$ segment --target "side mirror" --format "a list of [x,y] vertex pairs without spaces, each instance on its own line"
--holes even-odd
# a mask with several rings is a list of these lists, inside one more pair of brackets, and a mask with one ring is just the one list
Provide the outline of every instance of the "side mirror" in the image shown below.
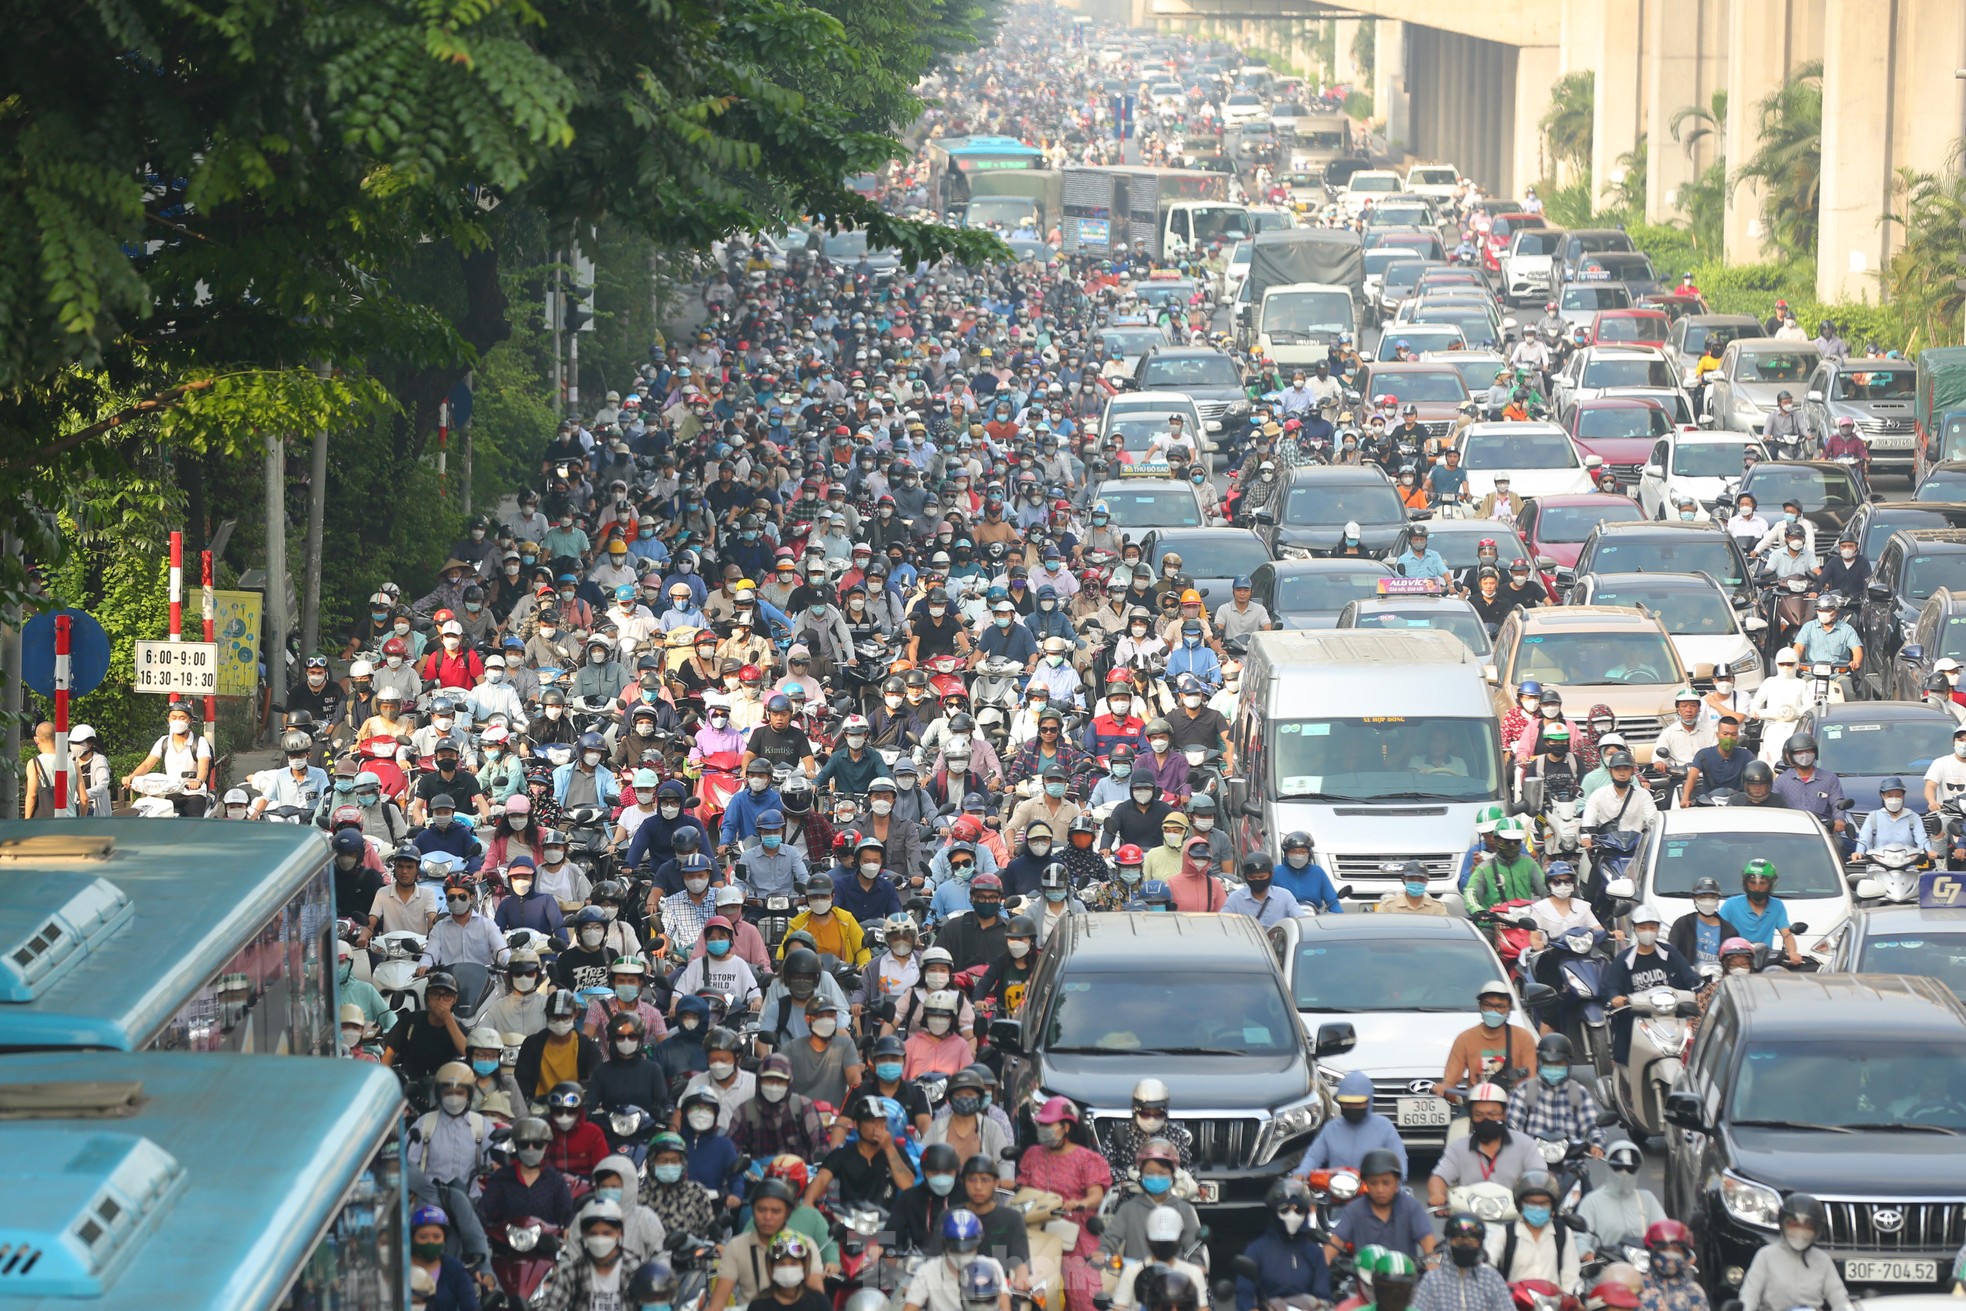
[[1902,647],[1899,653],[1901,659],[1907,662],[1916,663],[1921,661],[1923,655],[1922,644],[1913,643]]
[[1576,578],[1576,571],[1569,567],[1559,567],[1554,571],[1556,584],[1561,588],[1568,588],[1575,585]]
[[1746,632],[1757,633],[1765,632],[1769,626],[1766,619],[1760,616],[1751,616],[1742,623]]
[[1521,999],[1525,1007],[1535,1007],[1548,1004],[1556,998],[1556,991],[1552,986],[1538,982],[1530,981],[1520,986]]
[[1562,568],[1557,560],[1547,555],[1539,555],[1534,558],[1534,565],[1540,570],[1547,572],[1556,571]]
[[1703,414],[1697,419],[1697,424],[1700,428],[1710,430],[1714,428],[1716,421],[1713,415],[1709,414]]
[[1658,478],[1664,478],[1664,472],[1663,467],[1655,463],[1649,463],[1642,467],[1642,475]]
[[1868,595],[1873,599],[1882,601],[1890,599],[1892,594],[1890,584],[1878,581],[1871,581],[1868,585],[1866,590]]
[[1709,1128],[1699,1096],[1691,1091],[1675,1091],[1668,1094],[1664,1109],[1665,1120],[1677,1127],[1700,1133],[1707,1132]]
[[1790,931],[1795,937],[1800,938],[1808,932],[1809,926],[1807,922],[1795,922],[1790,927]]
[[992,1044],[1003,1050],[1020,1054],[1024,1051],[1022,1021],[1014,1018],[998,1018],[991,1023],[989,1033]]
[[1604,889],[1605,896],[1612,899],[1631,900],[1636,897],[1634,881],[1629,878],[1619,878],[1608,881]]
[[1315,1056],[1321,1059],[1342,1054],[1355,1048],[1357,1038],[1353,1025],[1347,1022],[1333,1022],[1322,1025],[1318,1028],[1314,1051]]
[[1516,331],[1520,326],[1519,321],[1513,317],[1507,317],[1502,320],[1502,327],[1505,331],[1512,332]]
[[1241,808],[1241,812],[1245,817],[1261,819],[1263,812],[1262,806],[1259,801],[1252,800],[1244,802]]
[[1823,393],[1819,390],[1810,390],[1806,392],[1806,398],[1808,401],[1819,402],[1823,399]]
[[1499,669],[1493,663],[1482,665],[1482,675],[1486,683],[1492,686],[1500,686]]
[[[1573,1213],[1566,1213],[1560,1217],[1561,1222],[1571,1231],[1581,1233],[1588,1231],[1588,1223],[1580,1216]],[[1616,1123],[1618,1119],[1614,1116],[1610,1123]],[[1606,1123],[1600,1118],[1599,1124]]]
[[1258,509],[1251,512],[1249,516],[1252,522],[1264,526],[1273,526],[1276,522],[1275,514],[1265,509]]

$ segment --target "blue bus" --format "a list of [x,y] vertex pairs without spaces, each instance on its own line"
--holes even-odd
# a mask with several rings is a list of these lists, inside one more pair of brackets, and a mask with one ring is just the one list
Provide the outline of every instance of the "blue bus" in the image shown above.
[[1010,137],[994,136],[972,136],[928,141],[924,151],[929,167],[930,195],[941,210],[961,211],[970,199],[969,177],[983,172],[1036,169],[1044,165],[1044,151]]
[[[0,1192],[0,1306],[26,1311],[406,1311],[408,1283],[401,1093],[395,1076],[375,1064],[351,1061],[273,1061],[235,1055],[52,1051],[0,1056],[0,1157],[8,1161],[8,1186]],[[205,827],[200,821],[158,827]]]
[[0,1051],[54,1048],[334,1055],[338,1038],[331,852],[325,836],[314,828],[271,823],[105,818],[61,823],[0,822]]

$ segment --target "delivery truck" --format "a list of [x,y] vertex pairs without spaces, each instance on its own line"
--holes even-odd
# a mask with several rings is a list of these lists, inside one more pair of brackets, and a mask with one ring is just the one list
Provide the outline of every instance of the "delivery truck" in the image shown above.
[[[1237,298],[1237,338],[1244,346],[1260,343],[1265,335],[1263,313],[1271,291],[1277,291],[1277,321],[1291,339],[1277,339],[1274,344],[1286,348],[1283,355],[1267,352],[1280,363],[1296,363],[1289,357],[1311,351],[1320,359],[1331,335],[1321,329],[1329,323],[1335,305],[1330,293],[1341,290],[1349,296],[1351,309],[1348,331],[1358,333],[1360,307],[1364,305],[1364,261],[1359,236],[1345,229],[1289,228],[1260,233],[1252,239],[1249,273]],[[1321,328],[1315,335],[1305,330],[1314,325]],[[1293,340],[1298,336],[1310,336],[1310,341]]]
[[1130,252],[1169,262],[1219,246],[1232,246],[1251,234],[1248,206],[1228,200],[1229,175],[1199,170],[1154,169],[1142,167],[1085,167],[1063,169],[1061,240],[1066,254],[1116,252],[1122,245]]

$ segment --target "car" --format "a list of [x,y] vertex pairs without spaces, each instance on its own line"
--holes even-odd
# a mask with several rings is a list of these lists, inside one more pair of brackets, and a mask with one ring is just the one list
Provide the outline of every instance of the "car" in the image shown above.
[[1547,299],[1553,287],[1553,261],[1564,233],[1560,230],[1543,227],[1527,228],[1519,227],[1509,235],[1506,249],[1495,257],[1505,303],[1514,304],[1531,303]]
[[1235,299],[1237,291],[1248,276],[1252,259],[1253,240],[1241,240],[1232,246],[1225,262],[1223,274],[1223,300],[1227,302]]
[[1430,268],[1440,266],[1438,261],[1414,256],[1403,247],[1398,247],[1402,255],[1383,266],[1380,276],[1377,295],[1377,308],[1381,318],[1392,318],[1406,301],[1412,297],[1420,277]]
[[1889,676],[1887,696],[1896,700],[1917,700],[1932,677],[1938,660],[1948,658],[1966,663],[1966,592],[1941,587],[1927,599],[1914,622],[1907,641],[1899,650]]
[[1455,166],[1446,164],[1417,164],[1409,168],[1404,181],[1404,189],[1408,192],[1439,200],[1451,200],[1459,189],[1459,174]]
[[1269,109],[1263,98],[1254,92],[1242,91],[1233,93],[1221,103],[1221,120],[1226,127],[1238,127],[1259,122],[1267,123]]
[[1513,235],[1521,231],[1548,231],[1547,219],[1542,215],[1517,212],[1498,215],[1492,219],[1486,237],[1477,234],[1476,238],[1483,269],[1487,272],[1504,279],[1502,285],[1506,286],[1502,260],[1511,247]]
[[1471,343],[1462,328],[1455,323],[1400,323],[1387,327],[1382,334],[1380,354],[1389,361],[1395,360],[1398,348],[1402,343],[1417,356],[1423,353],[1453,351]]
[[1677,386],[1664,387],[1612,387],[1599,391],[1599,398],[1648,401],[1659,406],[1666,411],[1675,428],[1690,431],[1700,429],[1691,401],[1686,392]]
[[1600,524],[1586,540],[1573,569],[1557,571],[1557,584],[1567,592],[1581,574],[1633,572],[1705,573],[1731,594],[1751,595],[1749,566],[1739,544],[1716,524],[1674,520],[1663,522],[1647,521]]
[[1192,435],[1203,432],[1199,411],[1192,399],[1183,393],[1167,391],[1123,391],[1106,398],[1097,430],[1102,442],[1115,435],[1120,437],[1124,449],[1137,457],[1147,450],[1153,436],[1169,430],[1168,418],[1175,415],[1181,416],[1185,427]]
[[1799,501],[1804,518],[1815,525],[1818,555],[1832,546],[1836,535],[1872,495],[1866,481],[1858,468],[1834,461],[1800,461],[1766,460],[1757,463],[1740,479],[1735,496],[1753,493],[1758,507],[1765,507],[1771,520],[1790,497]]
[[1665,388],[1677,385],[1671,367],[1657,350],[1633,347],[1588,346],[1574,352],[1553,380],[1551,398],[1559,412],[1583,401],[1594,399],[1609,389],[1621,387],[1642,387]]
[[1853,832],[1879,803],[1879,787],[1884,779],[1895,775],[1907,781],[1906,808],[1922,814],[1927,809],[1920,779],[1934,760],[1950,755],[1952,734],[1958,722],[1948,711],[1914,701],[1849,701],[1806,711],[1796,724],[1797,731],[1813,732],[1819,744],[1818,766],[1836,774],[1854,805],[1846,817]]
[[1431,266],[1445,267],[1447,249],[1437,232],[1404,226],[1382,226],[1367,226],[1362,235],[1362,248],[1366,250],[1381,249],[1397,249],[1412,257],[1427,260]]
[[1819,360],[1807,381],[1800,411],[1805,432],[1826,444],[1842,419],[1851,419],[1870,450],[1870,471],[1910,474],[1915,463],[1913,405],[1916,393],[1916,364],[1909,359],[1855,358]]
[[1590,253],[1582,257],[1574,267],[1567,269],[1564,276],[1567,282],[1586,283],[1597,281],[1611,281],[1622,283],[1634,298],[1659,291],[1661,284],[1648,256],[1636,251],[1607,251]]
[[1736,339],[1765,337],[1766,333],[1761,321],[1752,315],[1720,314],[1685,315],[1674,322],[1667,335],[1665,350],[1685,385],[1693,385],[1695,367],[1710,342],[1716,342],[1723,348]]
[[1457,349],[1451,337],[1444,346],[1437,341],[1429,342],[1430,333],[1421,333],[1419,340],[1415,340],[1414,329],[1453,328],[1462,346],[1483,351],[1496,351],[1503,345],[1504,330],[1489,306],[1430,303],[1421,305],[1410,302],[1405,308],[1408,318],[1390,331],[1407,338],[1416,351],[1449,351]]
[[1733,606],[1729,592],[1713,579],[1699,573],[1592,573],[1579,576],[1572,593],[1577,604],[1642,608],[1660,620],[1698,690],[1711,690],[1714,675],[1727,670],[1743,693],[1755,690],[1764,680],[1764,666],[1755,635],[1766,629],[1766,621],[1756,616],[1743,617]]
[[1557,267],[1566,273],[1578,270],[1588,256],[1614,252],[1634,252],[1636,248],[1629,234],[1620,228],[1580,228],[1564,231],[1557,253]]
[[1459,350],[1434,353],[1425,353],[1421,356],[1422,362],[1444,365],[1453,369],[1459,374],[1472,398],[1484,398],[1496,374],[1508,367],[1506,358],[1499,351]]
[[1812,344],[1743,337],[1730,342],[1723,353],[1719,368],[1709,373],[1704,408],[1716,428],[1760,436],[1781,392],[1787,391],[1799,402],[1807,381],[1821,356]]
[[1732,1297],[1753,1260],[1778,1234],[1783,1197],[1802,1190],[1824,1200],[1825,1223],[1814,1250],[1831,1260],[1849,1294],[1943,1290],[1966,1229],[1966,1109],[1958,1099],[1957,1076],[1966,1060],[1966,1006],[1935,979],[1897,974],[1795,975],[1773,972],[1724,979],[1704,1014],[1679,1087],[1667,1097],[1665,1210],[1688,1221],[1697,1237],[1695,1259],[1713,1299]]
[[[1349,1023],[1357,1045],[1323,1064],[1322,1073],[1332,1085],[1351,1071],[1362,1071],[1373,1079],[1372,1109],[1392,1121],[1409,1149],[1435,1149],[1445,1145],[1452,1116],[1450,1104],[1433,1094],[1457,1037],[1480,1023],[1476,996],[1488,982],[1507,979],[1493,948],[1480,931],[1464,918],[1371,914],[1287,918],[1267,930],[1304,1029],[1313,1038],[1327,1023]],[[1514,1002],[1513,1022],[1526,1025],[1519,1000]]]
[[1912,499],[1921,502],[1958,503],[1966,500],[1966,460],[1941,461],[1930,465],[1915,487]]
[[1248,576],[1272,558],[1266,543],[1249,529],[1226,527],[1152,529],[1141,540],[1143,557],[1151,562],[1158,578],[1161,557],[1171,551],[1181,556],[1182,574],[1193,579],[1206,607],[1212,612],[1232,602],[1231,582],[1238,577]]
[[1416,284],[1416,295],[1424,295],[1432,291],[1453,288],[1475,291],[1492,298],[1492,293],[1483,274],[1477,270],[1463,265],[1440,265],[1425,270]]
[[1566,330],[1578,327],[1588,328],[1597,313],[1608,310],[1631,308],[1633,301],[1631,291],[1620,282],[1559,282],[1552,286],[1549,298],[1557,301],[1557,315],[1567,324]]
[[1596,345],[1636,345],[1656,348],[1663,347],[1671,324],[1661,310],[1633,309],[1600,311],[1594,317],[1589,327],[1590,343]]
[[1401,543],[1408,518],[1393,484],[1376,465],[1316,465],[1298,468],[1277,481],[1267,504],[1251,511],[1257,532],[1278,560],[1303,560],[1330,554],[1340,546],[1347,523],[1357,523],[1362,547],[1368,554],[1389,551]]
[[1074,1103],[1088,1128],[1100,1139],[1132,1120],[1131,1091],[1142,1078],[1157,1078],[1170,1089],[1170,1120],[1188,1130],[1195,1146],[1192,1167],[1202,1207],[1254,1213],[1274,1179],[1296,1164],[1327,1113],[1317,1062],[1344,1055],[1357,1041],[1349,1024],[1332,1021],[1307,1038],[1283,981],[1274,949],[1256,919],[1241,915],[1117,912],[1066,916],[1053,928],[1016,1018],[997,1018],[990,1027],[991,1044],[1003,1055],[1004,1104],[1022,1117],[1045,1097],[1062,1096]]
[[[1930,908],[1911,903],[1856,907],[1847,921],[1824,944],[1822,969],[1828,973],[1914,975],[1935,980],[1961,999],[1966,1001],[1966,909]],[[1867,1299],[1866,1308],[1877,1305]]]
[[1439,219],[1431,205],[1417,198],[1389,197],[1376,203],[1366,213],[1367,226],[1401,226],[1421,230],[1438,228]]
[[1416,407],[1418,421],[1429,438],[1442,436],[1449,432],[1458,417],[1460,404],[1469,399],[1468,390],[1455,370],[1436,363],[1381,361],[1367,362],[1355,375],[1354,385],[1363,405],[1371,406],[1380,395],[1391,395],[1402,409],[1409,403]]
[[1661,520],[1675,518],[1677,498],[1691,495],[1703,508],[1711,509],[1730,484],[1741,476],[1745,458],[1751,454],[1757,459],[1766,459],[1766,451],[1758,441],[1735,434],[1711,434],[1697,430],[1668,433],[1655,442],[1637,481],[1637,499],[1648,517]]
[[1400,246],[1377,245],[1363,249],[1362,256],[1364,272],[1363,284],[1365,303],[1376,313],[1381,302],[1383,277],[1387,268],[1396,262],[1404,260],[1419,262],[1411,252]]
[[1770,860],[1778,874],[1773,895],[1785,905],[1791,923],[1806,926],[1796,936],[1799,949],[1809,952],[1847,918],[1852,902],[1836,840],[1812,813],[1786,808],[1731,806],[1694,806],[1661,811],[1646,830],[1631,862],[1637,903],[1657,908],[1667,928],[1693,911],[1692,890],[1699,877],[1711,876],[1729,896],[1741,889],[1741,871],[1752,858]]
[[825,258],[843,270],[854,270],[864,261],[877,281],[894,278],[901,265],[900,255],[892,250],[870,246],[867,232],[863,229],[845,229],[830,233],[820,229],[815,229],[806,235],[806,250],[816,252],[823,251]]
[[1212,443],[1228,423],[1241,421],[1248,414],[1251,407],[1232,357],[1211,348],[1164,346],[1150,348],[1136,365],[1133,377],[1136,390],[1165,390],[1183,393],[1195,401],[1203,422],[1202,438]]
[[1497,476],[1508,476],[1513,493],[1524,498],[1586,493],[1592,490],[1591,478],[1568,434],[1557,424],[1541,421],[1516,422],[1477,422],[1463,429],[1454,447],[1461,452],[1461,467],[1467,474],[1467,495],[1476,502],[1494,490]]
[[1160,527],[1203,527],[1204,520],[1198,495],[1190,482],[1154,475],[1155,466],[1147,466],[1147,472],[1108,479],[1097,485],[1093,500],[1107,505],[1112,526],[1125,532]]
[[[1456,596],[1394,592],[1383,585],[1374,596],[1359,598],[1348,603],[1332,626],[1341,629],[1434,629],[1450,633],[1461,640],[1477,658],[1486,661],[1492,652],[1492,640],[1486,624],[1468,601]],[[1401,584],[1413,582],[1402,578]]]
[[1644,516],[1636,502],[1625,496],[1591,492],[1578,494],[1541,496],[1529,500],[1518,519],[1517,527],[1535,557],[1547,557],[1560,566],[1574,566],[1584,543],[1599,523],[1637,521]]
[[1456,576],[1476,566],[1482,540],[1494,540],[1499,558],[1504,571],[1516,560],[1528,561],[1553,600],[1556,593],[1551,589],[1553,561],[1536,558],[1514,526],[1496,521],[1466,518],[1435,519],[1429,523],[1429,547],[1440,555],[1450,572]]
[[1356,557],[1335,557],[1315,559],[1287,559],[1260,566],[1252,575],[1252,600],[1263,604],[1282,629],[1330,628],[1350,599],[1377,595],[1378,582],[1395,575],[1383,561]]
[[1398,174],[1393,171],[1367,168],[1352,172],[1337,200],[1344,213],[1351,218],[1358,218],[1369,204],[1401,191],[1403,183]]
[[1966,530],[1948,528],[1932,530],[1900,530],[1891,536],[1875,560],[1864,597],[1844,597],[1846,605],[1860,609],[1852,618],[1864,646],[1864,661],[1858,676],[1865,685],[1882,692],[1903,646],[1911,641],[1917,618],[1925,602],[1942,589],[1966,593]]
[[1494,696],[1497,716],[1505,716],[1514,705],[1515,689],[1528,680],[1561,691],[1571,715],[1600,703],[1609,705],[1638,763],[1650,763],[1653,745],[1671,708],[1672,692],[1686,683],[1686,673],[1670,637],[1656,617],[1624,608],[1567,605],[1514,611],[1502,624],[1496,638]]
[[1094,341],[1110,350],[1115,350],[1129,374],[1148,350],[1170,344],[1165,330],[1158,326],[1148,324],[1136,325],[1109,325],[1097,327],[1092,334]]
[[1843,528],[1854,536],[1865,559],[1875,561],[1892,534],[1902,529],[1912,531],[1951,528],[1966,528],[1966,503],[1950,502],[1877,501],[1863,503]]
[[1641,399],[1598,396],[1573,402],[1559,410],[1558,419],[1582,452],[1598,456],[1623,485],[1635,489],[1648,456],[1658,440],[1674,430],[1672,419],[1663,406]]

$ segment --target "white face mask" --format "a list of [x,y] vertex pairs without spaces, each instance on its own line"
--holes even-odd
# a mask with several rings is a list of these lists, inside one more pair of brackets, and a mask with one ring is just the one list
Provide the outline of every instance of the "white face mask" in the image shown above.
[[730,1078],[736,1068],[734,1062],[728,1060],[708,1062],[707,1068],[712,1078],[721,1081]]
[[1657,931],[1652,929],[1641,929],[1634,932],[1640,946],[1649,947],[1655,945],[1658,935]]
[[775,1285],[785,1288],[792,1288],[804,1281],[805,1273],[802,1269],[792,1266],[775,1266],[772,1270],[772,1280]]
[[822,1018],[816,1018],[811,1021],[809,1027],[812,1034],[820,1038],[825,1039],[832,1037],[837,1032],[838,1020],[828,1015]]
[[1006,942],[1006,950],[1013,959],[1022,960],[1028,955],[1032,945],[1030,941],[1021,939],[1011,939]]
[[1883,804],[1886,811],[1892,814],[1898,814],[1903,808],[1905,799],[1901,796],[1890,796],[1883,799]]
[[1283,1213],[1278,1217],[1288,1235],[1294,1235],[1300,1230],[1305,1220],[1305,1216],[1300,1213]]
[[586,1251],[597,1260],[604,1260],[615,1252],[618,1245],[618,1238],[611,1234],[588,1234],[583,1239],[583,1245]]
[[952,1026],[952,1020],[946,1015],[933,1015],[925,1018],[925,1027],[930,1034],[940,1037],[947,1034]]
[[1709,896],[1694,898],[1694,904],[1697,912],[1706,915],[1711,915],[1717,913],[1720,903],[1719,898]]
[[556,1036],[565,1036],[573,1032],[575,1021],[570,1019],[548,1020],[546,1028]]
[[766,1102],[774,1104],[781,1102],[785,1099],[789,1091],[789,1085],[781,1081],[774,1080],[759,1082],[758,1087],[759,1094]]
[[709,1108],[698,1107],[691,1110],[687,1116],[687,1122],[692,1129],[698,1132],[706,1132],[713,1128],[716,1120],[716,1113]]

